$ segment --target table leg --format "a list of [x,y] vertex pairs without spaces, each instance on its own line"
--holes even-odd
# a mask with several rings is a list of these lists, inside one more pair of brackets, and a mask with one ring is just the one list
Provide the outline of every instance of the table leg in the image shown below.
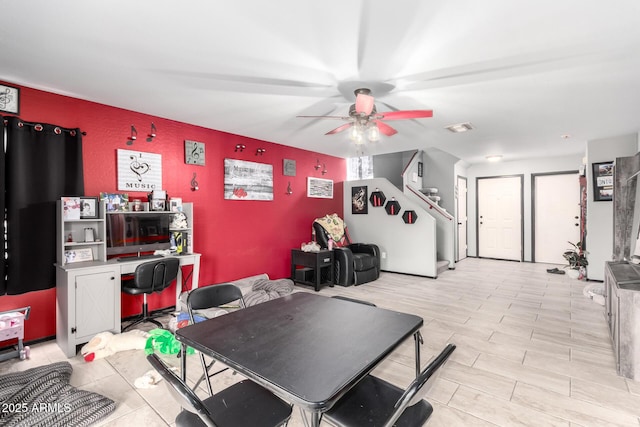
[[[315,411],[310,413],[306,411],[299,407],[302,420],[305,427],[319,427],[320,425],[321,417],[321,413]],[[310,419],[309,421],[308,415],[310,415]]]
[[416,373],[416,377],[418,377],[421,371],[421,364],[420,347],[423,343],[424,342],[421,334],[420,331],[418,331],[414,333],[415,346],[415,353]]
[[176,280],[176,301],[175,310],[178,311],[180,310],[180,296],[182,289],[182,266],[179,266],[177,275]]
[[186,375],[187,345],[183,344],[181,344],[181,364],[180,362],[181,368],[181,376],[182,380],[186,383]]

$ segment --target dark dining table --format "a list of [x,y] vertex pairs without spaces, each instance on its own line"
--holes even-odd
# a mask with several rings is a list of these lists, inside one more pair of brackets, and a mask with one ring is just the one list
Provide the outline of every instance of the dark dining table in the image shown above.
[[[416,348],[416,372],[420,369],[419,332],[424,320],[418,316],[303,292],[299,292],[181,328],[176,331],[176,337],[183,347],[183,355],[187,354],[185,350],[189,346],[225,364],[235,371],[258,383],[285,400],[297,406],[309,415],[312,427],[320,424],[321,414],[331,408],[334,403],[407,339],[414,336]],[[182,357],[182,376],[186,379],[186,357]]]

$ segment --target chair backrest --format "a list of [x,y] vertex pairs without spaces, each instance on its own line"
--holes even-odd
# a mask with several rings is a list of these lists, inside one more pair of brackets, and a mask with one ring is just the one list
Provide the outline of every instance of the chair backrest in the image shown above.
[[184,409],[198,415],[205,425],[211,427],[216,427],[211,414],[207,408],[194,392],[170,369],[164,363],[156,354],[148,354],[147,359],[151,365],[164,379],[171,394]]
[[315,240],[323,249],[328,248],[328,243],[331,236],[326,227],[332,228],[332,226],[337,227],[337,229],[343,236],[340,242],[335,242],[336,244],[340,244],[341,246],[350,245],[351,243],[346,225],[338,216],[334,214],[333,215],[329,215],[320,218],[316,218],[313,223],[313,232]]
[[384,427],[392,427],[405,410],[409,407],[421,401],[434,383],[439,374],[439,370],[445,363],[456,348],[455,344],[447,344],[440,354],[432,360],[422,372],[411,382],[402,395],[395,404],[393,412],[389,419],[385,422]]
[[136,288],[144,289],[146,293],[158,292],[163,290],[171,284],[177,277],[179,266],[179,259],[169,257],[143,263],[137,266],[135,270],[133,283]]
[[193,311],[198,310],[202,310],[221,306],[236,301],[240,301],[240,305],[243,309],[245,305],[241,289],[232,284],[225,283],[196,288],[189,293],[187,299],[187,305],[192,324],[194,322]]

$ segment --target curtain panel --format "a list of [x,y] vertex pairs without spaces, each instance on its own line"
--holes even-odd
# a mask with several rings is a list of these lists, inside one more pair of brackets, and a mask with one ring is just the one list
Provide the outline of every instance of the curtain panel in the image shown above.
[[55,125],[24,122],[17,117],[4,117],[6,136],[5,148],[2,159],[4,172],[2,178],[4,212],[6,216],[6,256],[0,293],[13,295],[55,287],[56,237],[56,201],[63,196],[84,196],[82,152],[82,137],[80,129],[66,129]]

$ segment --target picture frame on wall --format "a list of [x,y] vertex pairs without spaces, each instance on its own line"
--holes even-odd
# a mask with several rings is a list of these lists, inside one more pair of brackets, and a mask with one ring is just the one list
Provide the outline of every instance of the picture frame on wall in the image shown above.
[[307,177],[307,197],[312,198],[322,198],[333,199],[333,180],[311,177]]
[[614,178],[613,175],[614,163],[612,160],[607,162],[592,163],[592,172],[594,197],[594,201],[613,201]]
[[367,186],[353,186],[352,189],[352,214],[368,214],[368,190]]
[[84,197],[80,197],[80,219],[93,219],[98,218],[99,214],[99,206],[98,197],[88,197],[82,196]]
[[18,115],[20,107],[20,88],[4,85],[0,85],[0,112],[12,113]]

